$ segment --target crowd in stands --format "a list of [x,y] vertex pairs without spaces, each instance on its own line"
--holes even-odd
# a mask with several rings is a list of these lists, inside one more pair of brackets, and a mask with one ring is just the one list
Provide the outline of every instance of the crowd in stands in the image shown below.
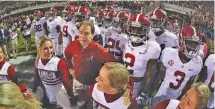
[[173,4],[184,7],[190,8],[195,10],[195,12],[193,13],[188,13],[191,14],[194,22],[194,24],[197,28],[198,26],[198,30],[206,35],[210,38],[213,38],[214,36],[214,13],[213,15],[214,11],[214,1],[206,1],[208,2],[202,1],[165,1],[165,3]]
[[[197,29],[203,33],[208,35],[212,38],[213,37],[214,25],[214,1],[209,1],[205,2],[201,1],[163,1],[166,3],[173,4],[184,7],[195,9],[196,12],[195,13],[191,13],[196,26],[200,28]],[[146,10],[153,10],[154,7],[158,7],[160,2],[158,1],[117,1],[113,3],[115,5],[122,8],[127,9],[134,11],[138,10],[137,14],[141,9],[141,7],[144,7],[145,14],[146,13],[150,12]],[[14,10],[20,9],[32,6],[44,4],[49,3],[49,1],[18,1],[11,2],[7,1],[2,1],[0,4],[0,16],[6,13],[7,14]],[[78,2],[71,2],[68,4],[80,5],[84,5],[90,7],[105,7],[108,1],[99,1],[95,2],[91,1],[80,1]],[[54,1],[57,2],[63,2],[61,1]]]

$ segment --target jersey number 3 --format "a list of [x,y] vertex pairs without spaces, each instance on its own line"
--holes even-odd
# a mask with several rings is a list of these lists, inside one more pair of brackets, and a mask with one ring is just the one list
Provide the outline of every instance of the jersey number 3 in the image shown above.
[[[127,68],[128,66],[133,67],[134,66],[135,58],[135,56],[133,54],[127,53],[126,52],[125,57],[126,59],[130,59],[130,62],[125,62],[127,61],[124,62]],[[129,70],[129,73],[132,75],[133,74],[133,70]]]
[[[169,87],[173,89],[178,89],[181,85],[183,81],[185,78],[186,74],[184,72],[176,71],[174,74],[175,77],[177,77],[176,81],[178,82],[177,85],[175,85],[171,82],[170,81]],[[179,78],[181,79],[178,79]]]

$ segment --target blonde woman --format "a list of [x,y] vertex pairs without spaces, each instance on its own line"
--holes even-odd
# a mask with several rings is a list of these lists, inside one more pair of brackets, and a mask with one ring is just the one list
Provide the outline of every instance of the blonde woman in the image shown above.
[[0,82],[0,109],[41,109],[40,102],[37,101],[34,97],[27,93],[23,94],[23,92],[22,94],[18,86],[12,82],[3,80],[1,81]]
[[59,107],[57,102],[58,98],[57,96],[59,93],[60,89],[62,89],[62,85],[64,86],[68,95],[68,98],[65,98],[64,100],[69,98],[71,106],[72,105],[76,105],[76,103],[74,100],[74,96],[72,92],[72,88],[69,81],[69,72],[67,67],[64,61],[57,57],[53,56],[53,51],[54,53],[52,40],[49,37],[43,36],[38,40],[37,46],[38,54],[39,57],[36,63],[35,70],[35,75],[32,92],[36,92],[40,82],[41,81],[45,88],[45,94],[47,95],[49,103],[45,105],[47,106],[45,107],[52,109],[58,107]]
[[192,88],[188,90],[186,94],[182,97],[180,101],[174,99],[170,99],[163,101],[159,103],[152,107],[154,108],[151,109],[205,109],[207,105],[209,99],[210,93],[209,87],[205,84],[201,82],[197,83],[195,83],[192,87]]
[[119,63],[115,62],[107,62],[101,69],[99,75],[96,79],[97,83],[94,84],[90,86],[87,93],[80,95],[80,99],[84,100],[91,98],[93,98],[93,109],[139,109],[139,108],[135,98],[134,100],[134,97],[132,97],[131,90],[128,86],[129,78],[129,73],[126,67],[123,65]]

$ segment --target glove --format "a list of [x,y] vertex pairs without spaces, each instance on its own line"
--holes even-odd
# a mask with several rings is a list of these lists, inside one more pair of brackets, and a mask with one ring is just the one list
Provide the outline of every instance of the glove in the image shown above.
[[32,87],[32,92],[36,93],[37,89],[37,87]]
[[77,96],[73,96],[75,97],[70,97],[69,99],[71,106],[77,106]]
[[147,105],[148,107],[151,103],[151,98],[146,95],[147,94],[141,93],[136,99],[138,104],[142,107]]

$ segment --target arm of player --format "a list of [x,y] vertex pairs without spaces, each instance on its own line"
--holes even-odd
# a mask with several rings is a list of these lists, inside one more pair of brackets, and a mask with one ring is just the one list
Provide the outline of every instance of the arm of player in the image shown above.
[[161,82],[164,78],[166,70],[166,68],[163,63],[158,63],[157,66],[157,71],[153,80],[153,85],[151,85],[150,94],[149,92],[149,97],[153,97],[153,93],[157,91],[159,87],[160,83],[160,80]]
[[95,35],[93,38],[93,40],[103,46],[103,39],[101,35],[99,34],[100,35]]
[[142,91],[142,93],[146,94],[147,96],[149,92],[149,90],[150,88],[152,83],[152,79],[153,79],[156,73],[157,67],[157,59],[150,59],[147,64],[146,72],[145,73],[146,83]]
[[31,25],[30,29],[31,33],[35,33],[34,25],[34,21]]
[[49,32],[47,24],[47,23],[46,21],[43,25],[43,26],[45,30],[45,34],[48,36]]
[[201,70],[201,71],[198,76],[197,82],[203,82],[203,84],[207,77],[207,66],[204,66]]
[[58,34],[60,31],[60,27],[61,29],[60,25],[57,25],[56,28]]
[[106,62],[116,62],[116,60],[114,56],[107,50],[105,48],[101,47],[100,49],[102,50],[100,57],[101,55],[101,61]]
[[34,77],[32,88],[32,92],[36,92],[37,90],[38,85],[39,86],[41,81],[40,78],[37,68],[35,68],[35,72]]
[[58,69],[60,76],[62,82],[66,90],[68,95],[69,95],[70,98],[74,98],[74,96],[71,84],[70,83],[69,76],[69,72],[65,62],[62,60],[60,60],[58,64]]
[[183,90],[181,94],[178,98],[180,100],[182,98],[185,93],[186,95],[186,93],[191,87],[195,80],[197,76],[198,75],[195,75],[191,77],[190,78]]

